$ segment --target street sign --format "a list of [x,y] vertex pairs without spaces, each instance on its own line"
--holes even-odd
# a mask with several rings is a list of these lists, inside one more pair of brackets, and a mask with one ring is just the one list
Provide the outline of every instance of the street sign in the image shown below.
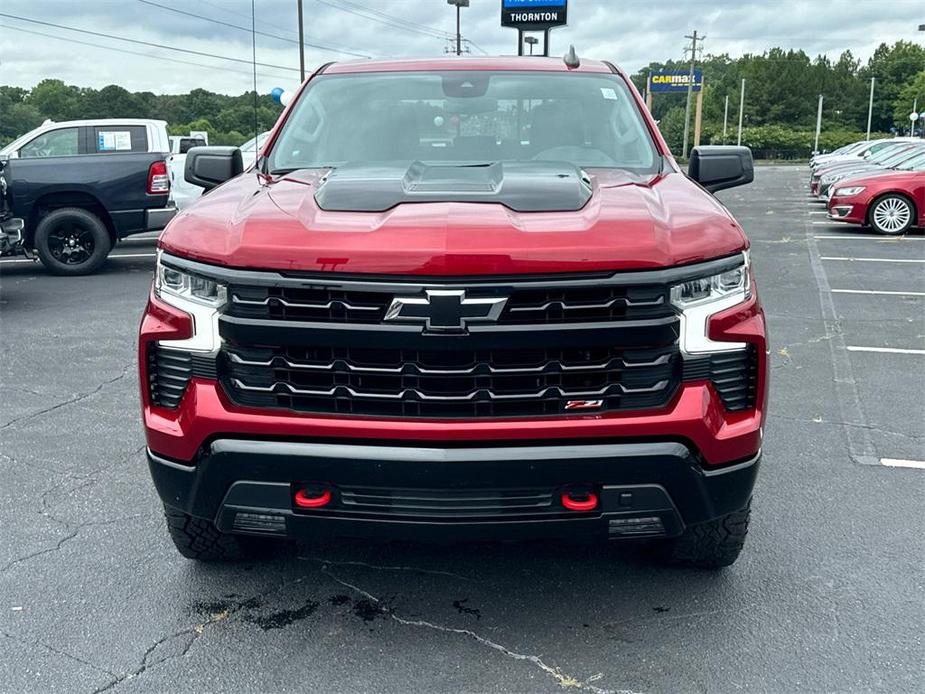
[[[650,83],[649,88],[651,92],[687,92],[690,81],[690,70],[685,71],[667,71],[652,73],[650,77]],[[693,91],[698,92],[702,89],[703,77],[701,69],[694,69],[694,78]]]
[[502,0],[501,25],[505,27],[514,27],[522,31],[544,31],[554,27],[567,25],[567,0]]
[[909,114],[909,120],[914,122],[915,121],[919,119],[919,114],[915,112],[913,112]]

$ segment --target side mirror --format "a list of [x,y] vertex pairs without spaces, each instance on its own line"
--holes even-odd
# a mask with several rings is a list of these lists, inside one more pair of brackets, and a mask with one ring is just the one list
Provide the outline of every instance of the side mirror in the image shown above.
[[243,172],[243,161],[241,153],[237,147],[223,146],[192,147],[187,153],[184,175],[185,180],[194,185],[210,190]]
[[754,180],[754,165],[751,151],[748,147],[738,146],[703,146],[694,148],[691,154],[688,171],[688,176],[712,193],[725,189],[749,183]]

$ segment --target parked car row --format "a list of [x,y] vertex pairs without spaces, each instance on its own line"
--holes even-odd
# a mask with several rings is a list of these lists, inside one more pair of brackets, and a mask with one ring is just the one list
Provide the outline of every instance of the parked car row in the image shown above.
[[879,233],[887,235],[905,234],[912,227],[925,226],[925,141],[917,138],[895,138],[854,143],[829,154],[814,157],[811,164],[810,191],[826,204],[830,219],[870,227]]

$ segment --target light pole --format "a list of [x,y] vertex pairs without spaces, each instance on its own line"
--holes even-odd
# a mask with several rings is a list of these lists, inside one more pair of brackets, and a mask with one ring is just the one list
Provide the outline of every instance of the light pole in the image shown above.
[[742,139],[743,120],[744,112],[745,88],[745,78],[742,78],[741,83],[741,91],[739,107],[738,134],[737,141],[737,145],[741,145]]
[[299,40],[300,72],[300,81],[305,82],[305,67],[304,50],[303,15],[303,4],[302,0],[298,0],[298,18]]
[[872,113],[874,96],[875,82],[876,78],[871,76],[871,83],[869,99],[869,106],[867,124],[867,136],[866,138],[869,142],[870,138],[872,119]]
[[532,56],[534,52],[533,50],[535,45],[538,44],[538,38],[531,36],[527,36],[524,41],[530,46],[530,50],[529,54]]
[[458,56],[462,54],[461,45],[460,20],[460,11],[462,7],[470,7],[470,0],[447,0],[447,4],[456,7],[456,55]]
[[821,121],[824,97],[821,93],[818,99],[817,116],[814,146],[814,152],[818,152],[818,147],[821,128]]
[[726,145],[727,129],[728,118],[729,102],[729,97],[728,93],[725,97],[724,115],[723,134],[723,144]]

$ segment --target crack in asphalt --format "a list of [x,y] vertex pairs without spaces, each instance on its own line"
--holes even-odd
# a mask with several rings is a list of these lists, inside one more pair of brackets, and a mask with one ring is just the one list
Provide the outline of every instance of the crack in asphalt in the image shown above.
[[925,440],[925,435],[920,435],[901,432],[888,429],[874,425],[831,420],[827,420],[823,418],[809,420],[801,418],[777,414],[769,415],[769,419],[780,419],[800,423],[829,425],[859,428],[885,434],[898,436],[918,441]]
[[14,567],[22,563],[38,557],[58,551],[67,543],[79,535],[82,530],[93,527],[104,526],[135,519],[143,517],[144,514],[134,514],[134,515],[98,521],[89,521],[72,527],[69,533],[58,540],[55,546],[45,548],[11,560],[0,569],[0,573],[5,573]]
[[603,678],[603,673],[598,673],[584,680],[580,680],[570,675],[563,673],[559,667],[547,664],[540,656],[520,653],[471,630],[446,626],[420,619],[408,619],[399,615],[379,598],[365,590],[336,576],[328,570],[327,564],[321,560],[313,560],[322,563],[320,571],[335,582],[363,597],[378,608],[381,613],[401,625],[419,627],[466,637],[511,659],[530,663],[555,680],[560,687],[586,690],[596,694],[639,694],[631,690],[612,690],[599,687],[593,684]]
[[[238,604],[211,614],[209,619],[191,626],[180,629],[158,639],[143,652],[140,664],[133,670],[120,674],[112,674],[113,680],[92,692],[92,694],[100,694],[111,691],[123,683],[140,676],[155,666],[166,662],[187,656],[193,646],[205,632],[207,628],[220,623],[231,621],[236,615],[249,609],[255,600],[269,596],[300,583],[306,578],[305,573],[294,580],[284,580],[277,586],[266,591],[260,592],[242,600]],[[167,642],[185,636],[190,638],[179,652],[166,655],[158,659],[148,661],[150,657],[161,645]]]
[[0,629],[0,635],[18,643],[42,648],[50,652],[89,667],[96,671],[106,674],[110,676],[115,676],[115,673],[109,670],[61,649],[55,647],[39,639],[25,639]]
[[[54,546],[45,548],[11,560],[0,569],[0,573],[5,573],[18,564],[31,559],[60,550],[63,545],[76,537],[84,529],[142,517],[142,514],[101,521],[91,521],[75,525],[70,521],[55,514],[52,510],[52,505],[49,501],[49,495],[61,487],[60,479],[43,491],[40,496],[40,508],[36,513],[56,523],[66,531],[66,535],[60,538]],[[145,448],[144,445],[109,465],[105,465],[82,476],[71,473],[59,473],[67,479],[74,480],[81,480],[79,484],[66,490],[63,494],[67,495],[88,488],[97,482],[100,474],[115,467],[126,463]],[[4,457],[16,463],[16,459],[6,454],[0,454]]]
[[38,411],[16,417],[8,421],[0,426],[0,430],[5,429],[15,424],[35,418],[88,398],[98,393],[105,387],[123,379],[128,375],[130,369],[134,369],[135,363],[133,362],[125,366],[118,376],[102,382],[93,389],[84,393],[80,393],[68,399]]

